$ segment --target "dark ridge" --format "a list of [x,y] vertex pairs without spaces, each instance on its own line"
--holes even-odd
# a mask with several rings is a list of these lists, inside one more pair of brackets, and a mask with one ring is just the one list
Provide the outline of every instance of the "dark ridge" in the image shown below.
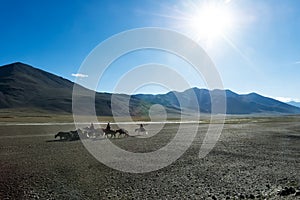
[[[165,107],[168,113],[173,114],[178,114],[182,111],[186,113],[194,114],[199,112],[206,113],[211,113],[211,96],[214,96],[213,101],[217,102],[221,100],[221,95],[224,94],[226,95],[227,114],[254,114],[265,113],[288,114],[296,114],[300,113],[300,108],[254,93],[244,95],[240,95],[228,90],[214,90],[210,91],[206,89],[191,88],[182,92],[172,91],[165,94],[154,95],[148,94],[140,94],[131,96],[122,94],[114,94],[117,98],[113,106],[118,111],[117,115],[123,116],[128,111],[126,103],[130,99],[130,106],[129,111],[131,115],[148,115],[149,108],[154,104],[160,104]],[[72,113],[72,95],[74,83],[66,79],[50,73],[20,62],[17,62],[0,67],[0,108],[12,109],[21,108],[27,108],[37,110],[44,110],[57,113]],[[97,114],[104,116],[111,116],[111,93],[96,93],[95,98],[95,105]],[[82,95],[82,100],[83,104],[81,112],[84,114],[85,110],[85,102],[89,97]],[[80,86],[79,87],[87,93],[92,92]]]

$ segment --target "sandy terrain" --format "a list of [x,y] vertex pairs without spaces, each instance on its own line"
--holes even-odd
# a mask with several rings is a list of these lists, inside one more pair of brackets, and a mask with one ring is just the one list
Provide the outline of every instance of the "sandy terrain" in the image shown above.
[[[122,172],[112,169],[97,161],[84,147],[81,141],[68,141],[62,142],[54,140],[54,135],[59,131],[72,130],[76,128],[72,125],[0,125],[0,199],[147,199],[254,199],[299,199],[300,181],[300,118],[283,119],[279,118],[266,119],[268,120],[237,120],[228,121],[216,146],[203,160],[198,158],[199,149],[208,124],[201,124],[196,138],[192,145],[184,155],[171,165],[160,170],[142,174],[134,174]],[[160,133],[150,138],[131,137],[119,139],[111,139],[115,144],[127,150],[135,152],[147,152],[163,147],[174,135],[178,124],[167,124]],[[184,130],[189,131],[191,126],[187,123]],[[129,129],[131,135],[134,135],[133,129]],[[279,190],[282,195],[277,194]]]

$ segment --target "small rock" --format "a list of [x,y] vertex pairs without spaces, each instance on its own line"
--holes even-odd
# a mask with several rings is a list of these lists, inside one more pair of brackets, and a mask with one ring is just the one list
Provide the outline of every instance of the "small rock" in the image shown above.
[[292,187],[287,188],[289,187],[285,187],[285,188],[279,191],[278,194],[278,195],[282,196],[286,196],[296,193],[296,190]]
[[295,192],[295,196],[300,196],[300,190],[298,190]]

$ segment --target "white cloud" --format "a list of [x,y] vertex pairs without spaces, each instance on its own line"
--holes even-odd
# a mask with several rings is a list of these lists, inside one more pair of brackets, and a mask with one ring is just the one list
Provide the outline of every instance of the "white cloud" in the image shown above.
[[300,100],[298,99],[286,97],[277,97],[273,98],[279,101],[284,102],[286,102],[284,103],[292,101],[299,102],[300,102]]
[[77,73],[75,74],[71,74],[72,76],[82,78],[87,78],[88,76],[88,75]]

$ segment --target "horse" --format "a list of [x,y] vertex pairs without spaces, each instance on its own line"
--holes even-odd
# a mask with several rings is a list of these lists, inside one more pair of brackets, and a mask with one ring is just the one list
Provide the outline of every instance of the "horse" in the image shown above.
[[94,136],[97,137],[101,136],[102,135],[103,136],[105,134],[102,128],[98,128],[94,130]]
[[84,131],[83,132],[86,136],[88,138],[94,138],[100,135],[100,130],[98,129],[92,129],[88,127],[83,128]]
[[79,140],[80,139],[79,134],[82,135],[82,131],[79,129],[78,129],[74,131],[70,131],[71,139],[72,140]]
[[115,131],[117,132],[115,133],[119,133],[119,137],[120,135],[129,136],[128,131],[122,128]]
[[113,136],[115,139],[116,135],[116,131],[109,129],[104,129],[102,128],[103,133],[104,131],[104,136],[111,135],[111,139]]
[[70,132],[58,132],[55,136],[55,138],[60,137],[60,140],[70,140],[72,137]]

